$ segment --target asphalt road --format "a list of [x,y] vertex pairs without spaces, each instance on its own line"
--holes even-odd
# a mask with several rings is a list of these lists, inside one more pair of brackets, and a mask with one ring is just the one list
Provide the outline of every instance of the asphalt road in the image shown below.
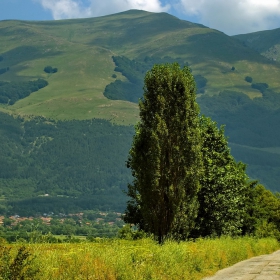
[[218,271],[214,276],[205,278],[202,280],[276,280],[280,280],[280,250],[268,255],[264,255],[252,258],[238,263],[228,268]]

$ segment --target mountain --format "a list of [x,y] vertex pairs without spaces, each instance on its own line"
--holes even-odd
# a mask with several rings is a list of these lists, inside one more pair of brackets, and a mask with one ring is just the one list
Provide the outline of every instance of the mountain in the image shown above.
[[276,29],[250,33],[233,36],[235,38],[241,41],[246,46],[250,47],[250,48],[255,50],[265,57],[273,61],[280,61],[280,28]]
[[[104,118],[120,124],[134,124],[138,116],[138,109],[137,105],[118,100],[109,100],[104,97],[103,93],[107,85],[117,80],[124,82],[128,80],[123,73],[115,71],[115,64],[112,58],[122,56],[130,60],[146,64],[145,59],[151,59],[157,62],[164,62],[166,57],[170,60],[181,60],[192,68],[194,75],[200,75],[206,79],[207,83],[203,92],[211,95],[216,94],[224,90],[242,91],[251,97],[261,96],[260,92],[245,81],[245,76],[252,76],[256,82],[265,82],[276,91],[280,91],[280,83],[276,76],[280,66],[272,62],[233,38],[222,33],[204,26],[180,20],[166,13],[157,14],[134,10],[104,17],[85,19],[34,22],[22,21],[0,21],[0,40],[5,43],[0,45],[0,54],[2,58],[0,69],[5,69],[9,66],[9,70],[0,75],[0,79],[6,81],[24,81],[42,78],[48,81],[48,86],[36,93],[18,101],[12,106],[1,106],[1,110],[24,116],[37,115],[59,120],[72,119],[79,119]],[[58,69],[57,73],[47,73],[43,71],[47,65]]]
[[0,212],[10,211],[32,213],[53,211],[68,212],[92,208],[121,210],[124,206],[125,197],[123,191],[132,177],[125,164],[133,134],[133,126],[138,120],[138,101],[142,94],[143,80],[146,72],[156,63],[177,62],[182,66],[190,67],[197,83],[197,99],[202,113],[217,121],[219,125],[225,124],[232,152],[236,159],[248,163],[248,173],[252,179],[258,179],[272,190],[280,190],[278,183],[280,179],[280,132],[278,126],[280,119],[280,83],[278,76],[280,65],[277,61],[271,60],[236,36],[230,37],[219,31],[179,19],[166,13],[154,13],[133,10],[99,18],[52,21],[0,21],[0,132],[1,159],[0,164]]

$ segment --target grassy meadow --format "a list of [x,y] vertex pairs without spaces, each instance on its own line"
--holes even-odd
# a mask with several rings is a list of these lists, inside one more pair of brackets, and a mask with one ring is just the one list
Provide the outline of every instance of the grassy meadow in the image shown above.
[[[145,239],[134,241],[114,239],[110,239],[104,240],[100,239],[95,242],[90,243],[62,244],[25,244],[26,250],[31,253],[31,257],[36,257],[24,268],[25,272],[29,268],[40,271],[32,278],[23,278],[26,279],[38,279],[42,280],[49,279],[80,279],[117,280],[115,279],[129,280],[133,279],[138,280],[144,279],[163,280],[182,279],[193,280],[197,280],[213,274],[217,271],[221,269],[248,258],[258,255],[267,254],[279,249],[279,243],[274,239],[257,239],[246,237],[233,239],[229,237],[225,237],[220,239],[201,239],[194,242],[190,241],[178,243],[174,242],[166,242],[163,246],[157,245],[152,239]],[[16,254],[17,250],[22,244],[4,245],[12,247],[10,255]]]

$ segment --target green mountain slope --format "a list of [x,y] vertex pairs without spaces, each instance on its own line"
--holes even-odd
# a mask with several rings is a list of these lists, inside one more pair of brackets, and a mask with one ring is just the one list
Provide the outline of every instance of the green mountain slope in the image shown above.
[[225,124],[233,154],[237,159],[248,163],[248,173],[253,179],[258,179],[272,190],[280,190],[278,183],[280,179],[280,137],[278,126],[280,119],[280,98],[279,62],[267,58],[236,37],[230,37],[221,32],[196,24],[178,19],[165,13],[157,14],[133,10],[126,12],[98,18],[39,22],[17,21],[0,21],[0,28],[0,148],[0,211],[20,212],[75,211],[92,208],[122,210],[125,198],[122,192],[131,177],[124,164],[131,144],[134,124],[138,121],[138,101],[142,94],[143,79],[147,71],[156,63],[176,62],[190,66],[197,82],[198,98],[202,113],[210,116],[220,124]]
[[280,28],[276,29],[263,31],[233,36],[235,38],[241,41],[245,45],[255,50],[267,58],[274,61],[280,61]]
[[[0,22],[0,40],[5,43],[0,45],[0,54],[3,59],[0,63],[0,68],[9,67],[10,70],[0,76],[0,80],[10,81],[19,79],[26,80],[37,78],[45,78],[49,84],[45,89],[22,100],[11,106],[2,106],[2,111],[23,115],[42,115],[50,118],[62,120],[69,119],[89,119],[94,117],[103,118],[122,124],[133,124],[137,119],[137,105],[118,100],[109,100],[102,95],[106,86],[115,80],[112,75],[116,75],[118,80],[126,81],[127,77],[118,72],[114,72],[115,64],[111,56],[124,56],[131,60],[143,61],[145,57],[161,59],[167,56],[175,60],[179,58],[190,65],[195,75],[201,75],[207,79],[206,94],[216,94],[226,89],[242,91],[252,97],[260,96],[259,92],[244,81],[245,76],[252,76],[256,82],[266,82],[273,90],[280,91],[280,83],[276,77],[279,68],[278,64],[273,63],[233,38],[218,31],[207,28],[203,26],[180,20],[170,15],[163,13],[156,14],[140,11],[130,11],[114,15],[98,18],[40,22],[6,21]],[[48,74],[42,70],[47,66],[57,67],[58,72],[54,74]]]

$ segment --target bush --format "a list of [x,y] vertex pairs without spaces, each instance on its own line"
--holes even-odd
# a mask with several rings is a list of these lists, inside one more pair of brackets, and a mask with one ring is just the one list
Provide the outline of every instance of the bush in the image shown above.
[[46,66],[44,69],[45,72],[48,73],[56,73],[58,70],[58,68],[52,68],[52,66]]
[[122,239],[131,240],[143,239],[143,238],[147,237],[147,235],[144,231],[138,230],[133,230],[129,224],[126,224],[125,226],[118,231],[118,238]]
[[246,76],[245,79],[246,82],[251,83],[252,83],[253,80],[252,77],[248,76]]
[[22,280],[33,279],[38,274],[39,270],[33,264],[34,258],[28,250],[23,246],[18,249],[14,258],[11,251],[11,247],[3,246],[5,245],[0,245],[0,278],[4,280],[18,280],[18,279]]

